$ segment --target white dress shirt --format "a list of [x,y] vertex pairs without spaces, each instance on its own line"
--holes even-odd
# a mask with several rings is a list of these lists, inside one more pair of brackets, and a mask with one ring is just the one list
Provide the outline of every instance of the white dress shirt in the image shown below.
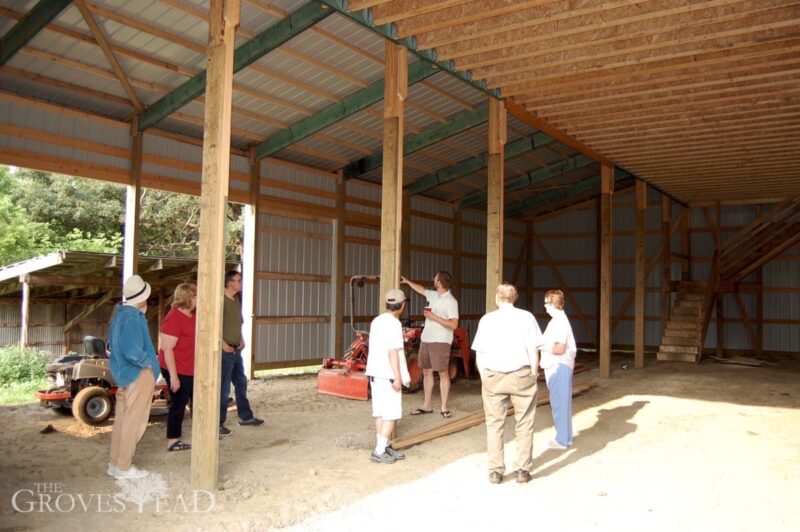
[[500,307],[496,310],[487,314],[481,318],[472,347],[477,353],[476,363],[479,369],[486,369],[497,372],[510,373],[529,365],[535,371],[534,365],[537,359],[537,346],[542,344],[542,333],[533,315],[529,312],[515,307],[510,303],[501,303]]

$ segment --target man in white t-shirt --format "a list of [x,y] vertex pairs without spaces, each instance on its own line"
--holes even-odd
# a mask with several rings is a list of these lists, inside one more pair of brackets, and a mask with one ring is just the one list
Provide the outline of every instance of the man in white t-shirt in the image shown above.
[[373,409],[376,425],[376,445],[369,459],[377,463],[392,464],[397,460],[405,458],[403,454],[396,451],[388,443],[396,423],[402,416],[402,384],[409,385],[410,381],[403,346],[402,326],[398,318],[404,310],[406,298],[404,293],[398,289],[392,289],[387,292],[385,300],[386,312],[373,319],[370,326],[369,343],[369,352],[366,369],[366,373],[370,381]]
[[533,435],[536,404],[538,366],[539,362],[537,346],[541,345],[542,334],[534,317],[530,312],[513,307],[519,293],[512,284],[503,283],[496,288],[496,301],[498,309],[483,316],[480,321],[472,347],[477,353],[476,364],[481,375],[483,400],[487,433],[487,452],[489,460],[489,481],[494,484],[501,483],[505,472],[504,451],[504,430],[509,401],[514,408],[517,455],[515,465],[517,482],[524,483],[531,480]]
[[434,384],[434,371],[438,372],[441,398],[441,415],[445,418],[453,417],[448,405],[450,387],[449,362],[454,331],[458,326],[458,303],[450,291],[452,276],[447,271],[439,271],[434,278],[434,290],[430,290],[401,276],[400,283],[406,284],[419,294],[425,296],[427,303],[423,314],[426,319],[421,338],[419,354],[419,365],[423,372],[424,404],[410,413],[413,415],[432,413],[432,400]]

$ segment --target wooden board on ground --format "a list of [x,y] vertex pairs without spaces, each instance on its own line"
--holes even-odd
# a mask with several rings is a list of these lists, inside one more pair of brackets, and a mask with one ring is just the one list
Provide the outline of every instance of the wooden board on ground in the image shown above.
[[[392,447],[396,449],[403,449],[433,439],[451,434],[482,424],[484,421],[484,412],[482,411],[476,411],[433,428],[411,436],[403,438],[396,438],[391,441]],[[589,383],[573,383],[573,396],[588,390],[593,386]],[[539,391],[537,401],[537,407],[549,403],[549,393],[547,389]],[[513,415],[514,411],[513,407],[509,407],[507,415]]]
[[776,365],[772,362],[746,357],[736,357],[726,358],[714,356],[710,356],[709,358],[723,364],[745,365],[746,366],[761,367],[769,365]]

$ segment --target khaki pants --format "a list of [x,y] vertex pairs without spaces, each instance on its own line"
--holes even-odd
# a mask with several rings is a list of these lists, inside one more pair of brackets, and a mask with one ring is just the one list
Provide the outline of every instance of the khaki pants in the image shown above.
[[524,470],[530,472],[532,468],[532,450],[534,426],[534,417],[536,406],[537,384],[529,367],[525,367],[513,372],[505,373],[484,370],[482,376],[482,394],[487,432],[487,449],[490,473],[495,471],[501,474],[505,473],[504,452],[504,430],[509,401],[514,408],[517,455],[513,470]]
[[112,430],[110,464],[122,470],[128,470],[131,466],[137,444],[146,430],[155,383],[151,368],[143,368],[135,381],[125,388],[119,388],[116,394],[115,419]]

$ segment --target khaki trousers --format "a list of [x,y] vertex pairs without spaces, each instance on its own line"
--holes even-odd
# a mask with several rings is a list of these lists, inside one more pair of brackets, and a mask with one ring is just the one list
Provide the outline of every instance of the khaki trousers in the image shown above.
[[513,372],[505,373],[484,370],[482,376],[482,393],[487,433],[487,450],[490,472],[497,472],[501,474],[505,473],[504,450],[504,430],[509,401],[514,408],[517,455],[513,470],[524,470],[530,472],[532,468],[532,452],[536,398],[538,387],[530,368],[526,366]]
[[116,394],[115,419],[112,430],[110,464],[122,470],[128,470],[131,466],[137,444],[143,435],[147,427],[155,382],[151,368],[143,368],[138,378],[127,387],[119,388]]

